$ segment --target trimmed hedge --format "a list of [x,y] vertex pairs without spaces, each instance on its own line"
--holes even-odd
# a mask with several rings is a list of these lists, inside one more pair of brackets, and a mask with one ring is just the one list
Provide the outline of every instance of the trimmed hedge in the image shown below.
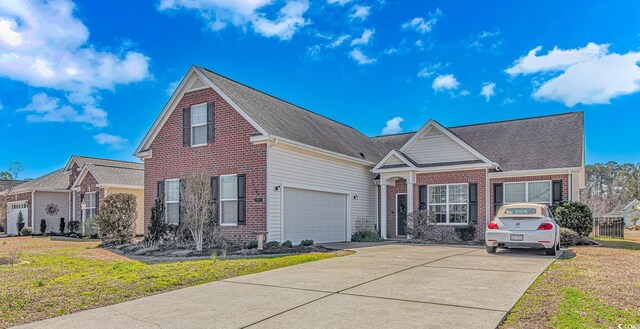
[[570,229],[582,236],[587,236],[593,231],[593,216],[592,212],[586,204],[580,202],[564,201],[554,205],[551,210],[556,219],[557,223],[562,227]]

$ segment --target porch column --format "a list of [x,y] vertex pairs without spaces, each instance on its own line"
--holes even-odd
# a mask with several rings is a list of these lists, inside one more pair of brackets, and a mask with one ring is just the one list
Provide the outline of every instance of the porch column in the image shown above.
[[[407,183],[407,214],[410,215],[413,211],[414,210],[413,203],[413,192],[414,184],[412,180],[408,178]],[[409,220],[407,221],[407,225],[410,229],[412,226],[412,222],[413,221]],[[407,239],[411,239],[411,238],[410,234],[407,234],[406,237]]]
[[381,236],[383,239],[387,239],[387,183],[381,179],[380,186],[380,211],[381,225],[380,223]]

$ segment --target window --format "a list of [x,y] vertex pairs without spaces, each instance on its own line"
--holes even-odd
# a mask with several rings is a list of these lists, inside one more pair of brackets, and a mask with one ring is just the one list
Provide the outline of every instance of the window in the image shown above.
[[432,185],[428,186],[428,209],[435,214],[436,223],[447,224],[463,224],[468,223],[468,184],[449,184],[447,185]]
[[552,198],[551,187],[551,181],[535,181],[533,182],[504,183],[504,199],[505,203],[528,202],[550,204],[552,203],[551,196]]
[[96,214],[97,192],[88,192],[84,194],[83,201],[85,205],[85,206],[83,210],[83,220],[89,220],[93,218]]
[[165,218],[168,224],[179,224],[179,205],[180,183],[179,179],[165,180],[165,206],[166,211]]
[[220,177],[220,203],[221,207],[220,216],[220,221],[221,225],[237,225],[238,221],[238,182],[237,175],[224,175]]
[[207,145],[207,104],[195,105],[191,107],[191,145],[194,146]]

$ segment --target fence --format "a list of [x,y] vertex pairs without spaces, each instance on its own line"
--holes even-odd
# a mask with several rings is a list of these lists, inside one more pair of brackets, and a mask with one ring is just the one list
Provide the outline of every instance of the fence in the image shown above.
[[624,220],[621,218],[594,218],[594,227],[593,232],[594,238],[600,238],[602,237],[618,239],[624,239]]

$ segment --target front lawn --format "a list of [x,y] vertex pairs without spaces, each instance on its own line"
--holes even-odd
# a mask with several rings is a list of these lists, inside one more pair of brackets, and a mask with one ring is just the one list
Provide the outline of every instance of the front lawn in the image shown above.
[[527,291],[508,315],[502,324],[501,328],[612,328],[640,326],[640,250],[640,244],[632,241],[598,241],[605,246],[599,247],[573,247],[547,269]]
[[[2,238],[0,242],[0,328],[12,326],[79,311],[126,301],[170,290],[206,283],[231,277],[249,274],[344,255],[340,252],[313,253],[280,257],[227,260],[202,260],[157,264],[152,265],[131,260],[96,247],[98,242],[75,242],[51,241],[46,238]],[[18,265],[3,265],[15,259],[19,261]]]

